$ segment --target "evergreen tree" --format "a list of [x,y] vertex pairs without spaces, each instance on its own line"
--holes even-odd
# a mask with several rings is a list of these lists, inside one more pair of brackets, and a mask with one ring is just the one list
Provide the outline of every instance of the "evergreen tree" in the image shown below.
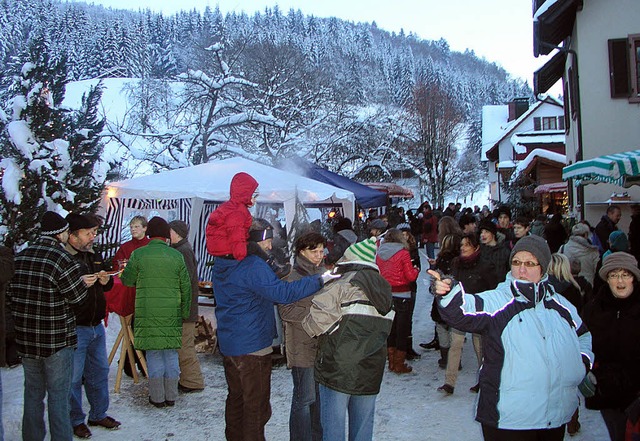
[[[102,130],[95,113],[99,92],[93,91],[87,99],[83,100],[83,108],[76,118],[60,107],[65,94],[66,74],[66,56],[55,59],[50,56],[48,44],[43,37],[37,37],[29,47],[27,57],[11,89],[14,95],[7,108],[10,112],[2,113],[0,140],[0,175],[3,190],[0,194],[0,235],[4,235],[4,241],[7,246],[20,246],[36,237],[39,227],[37,223],[46,210],[82,211],[93,207],[102,189],[102,183],[88,181],[86,175],[91,176],[90,170],[98,165],[101,151],[90,129]],[[82,124],[80,128],[88,130],[76,130],[76,124]],[[81,194],[76,203],[76,193]]]

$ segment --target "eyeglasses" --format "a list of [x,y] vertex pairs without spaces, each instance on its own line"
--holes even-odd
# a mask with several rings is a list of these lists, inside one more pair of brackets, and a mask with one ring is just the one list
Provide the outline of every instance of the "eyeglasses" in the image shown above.
[[540,263],[531,261],[521,261],[515,259],[511,261],[511,266],[514,267],[520,267],[524,265],[527,268],[532,268],[540,265]]
[[624,272],[626,273],[615,273],[617,274],[610,273],[606,276],[608,280],[613,280],[615,279],[627,281],[632,279],[634,275]]
[[258,198],[260,193],[258,192],[254,192],[256,193],[253,193],[252,197],[253,199],[257,199]]

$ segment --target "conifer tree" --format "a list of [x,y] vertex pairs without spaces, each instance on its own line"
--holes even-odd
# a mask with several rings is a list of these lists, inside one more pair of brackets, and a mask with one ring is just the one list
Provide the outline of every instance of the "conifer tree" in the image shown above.
[[5,112],[0,113],[0,178],[3,190],[0,194],[0,235],[7,246],[19,247],[37,236],[39,228],[38,221],[46,210],[65,211],[83,211],[94,208],[102,190],[104,179],[100,180],[101,163],[98,159],[102,151],[95,135],[103,128],[95,112],[100,96],[100,88],[92,90],[83,101],[83,107],[75,117],[61,107],[64,96],[67,79],[66,59],[64,55],[57,59],[51,57],[47,41],[42,37],[36,37],[29,46],[20,72],[16,75],[11,91],[13,95]]

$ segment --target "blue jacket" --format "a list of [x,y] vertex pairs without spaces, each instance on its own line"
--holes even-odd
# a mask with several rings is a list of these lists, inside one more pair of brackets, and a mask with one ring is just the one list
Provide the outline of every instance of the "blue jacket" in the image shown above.
[[484,358],[480,374],[480,393],[477,405],[476,420],[491,427],[514,430],[546,429],[559,427],[569,421],[578,405],[578,385],[592,365],[591,335],[583,324],[574,306],[564,297],[554,292],[546,276],[537,284],[516,281],[509,272],[505,281],[499,284],[496,289],[473,295],[465,294],[460,284],[453,287],[450,293],[438,299],[441,316],[451,326],[462,331],[482,334],[483,354]]
[[213,286],[216,303],[217,334],[221,353],[226,356],[246,355],[270,347],[277,334],[275,322],[274,304],[286,304],[295,302],[312,294],[319,290],[323,284],[320,275],[309,276],[290,283],[281,281],[265,261],[256,255],[250,255],[241,261],[229,259],[216,258],[213,268]]

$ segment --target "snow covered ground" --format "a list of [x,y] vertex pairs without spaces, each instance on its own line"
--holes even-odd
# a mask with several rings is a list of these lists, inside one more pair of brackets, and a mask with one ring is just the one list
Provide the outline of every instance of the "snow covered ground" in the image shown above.
[[[476,361],[469,337],[463,355],[463,365],[454,396],[443,396],[435,389],[444,383],[444,371],[437,367],[438,354],[433,351],[423,352],[422,359],[411,362],[414,372],[403,376],[386,372],[377,402],[374,437],[376,441],[427,440],[450,441],[471,441],[482,440],[480,426],[474,419],[475,394],[468,391],[476,382]],[[181,394],[174,408],[156,409],[148,404],[147,386],[145,380],[135,386],[132,379],[124,376],[120,394],[113,393],[115,378],[115,360],[111,369],[110,378],[111,402],[109,414],[123,423],[117,433],[94,427],[92,440],[224,440],[224,403],[226,395],[226,387],[220,355],[199,355],[206,383],[205,392],[192,394]],[[273,415],[266,427],[266,439],[274,441],[288,441],[288,420],[292,386],[290,372],[283,366],[273,369],[271,401]],[[18,368],[2,371],[3,395],[3,416],[6,441],[20,440],[23,394],[23,368]],[[414,318],[414,345],[418,350],[418,343],[431,340],[433,333],[433,324],[429,316],[432,297],[427,290],[428,276],[423,272],[420,277],[418,297]],[[577,441],[601,441],[610,439],[599,413],[581,408],[580,413],[581,431],[575,436],[565,438]],[[119,330],[119,319],[112,315],[107,330],[110,350]],[[212,315],[212,308],[201,307],[201,314]]]

